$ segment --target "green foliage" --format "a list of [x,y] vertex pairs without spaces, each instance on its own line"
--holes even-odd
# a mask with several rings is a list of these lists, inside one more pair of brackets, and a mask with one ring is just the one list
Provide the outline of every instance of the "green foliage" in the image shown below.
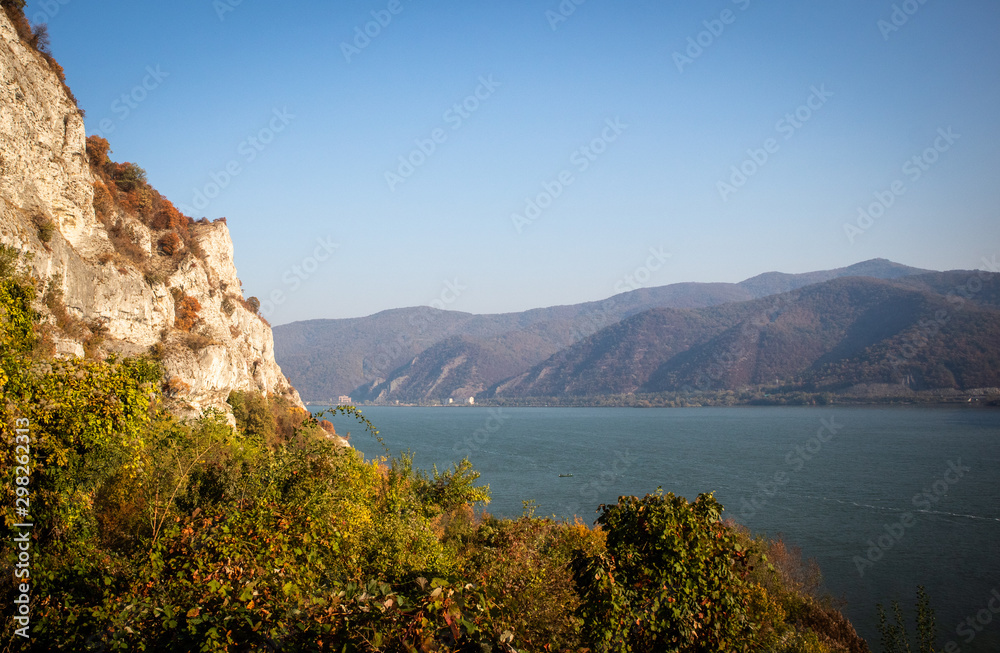
[[[36,286],[19,266],[18,253],[16,249],[0,244],[0,358],[26,353],[33,348],[36,340],[34,324],[39,317],[32,304],[37,294]],[[10,369],[13,365],[9,362],[6,367]]]
[[146,185],[147,181],[146,171],[136,164],[127,162],[125,163],[116,165],[113,172],[113,178],[119,189],[126,192],[135,190]]
[[583,602],[579,611],[584,623],[584,637],[597,651],[659,652],[748,651],[759,625],[748,609],[751,599],[746,551],[734,533],[720,522],[722,507],[711,495],[701,495],[692,503],[674,495],[658,492],[644,498],[622,497],[616,505],[602,507],[598,523],[608,530],[606,553],[578,556],[574,563],[574,572]]
[[[877,605],[878,625],[883,653],[911,653],[910,640],[900,606],[897,601],[892,601],[892,610],[895,623],[889,623],[884,607],[880,604]],[[917,640],[916,653],[934,653],[936,649],[936,629],[934,613],[924,587],[918,585],[917,592],[917,607],[916,626]]]

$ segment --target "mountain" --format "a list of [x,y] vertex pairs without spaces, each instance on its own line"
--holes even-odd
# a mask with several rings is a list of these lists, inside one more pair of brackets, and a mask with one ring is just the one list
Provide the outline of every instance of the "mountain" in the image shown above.
[[229,411],[226,399],[234,389],[281,395],[300,405],[301,401],[275,361],[272,330],[243,296],[233,260],[233,244],[225,221],[194,221],[181,214],[146,182],[144,171],[136,164],[111,162],[107,140],[86,137],[82,113],[64,82],[61,68],[44,49],[39,50],[22,13],[9,7],[0,13],[0,202],[0,244],[18,250],[44,285],[45,341],[55,355],[67,357],[150,354],[159,359],[167,375],[166,392],[180,413],[194,415],[211,406]]
[[517,375],[586,337],[621,320],[653,308],[700,308],[756,299],[832,279],[855,276],[895,279],[927,272],[881,259],[877,259],[838,269],[801,274],[765,273],[739,283],[680,283],[659,287],[638,289],[603,300],[574,305],[535,309],[519,313],[479,315],[421,307],[390,310],[365,318],[302,321],[275,327],[275,357],[306,400],[329,401],[347,393],[361,401],[411,401],[444,400],[456,394],[471,396],[511,376]]
[[919,275],[893,281],[862,277],[836,279],[767,298],[700,309],[651,309],[607,328],[562,351],[524,373],[495,385],[485,396],[510,398],[586,396],[634,393],[737,390],[748,387],[782,385],[812,391],[843,391],[859,385],[887,384],[903,390],[966,390],[1000,385],[1000,274],[957,271]]

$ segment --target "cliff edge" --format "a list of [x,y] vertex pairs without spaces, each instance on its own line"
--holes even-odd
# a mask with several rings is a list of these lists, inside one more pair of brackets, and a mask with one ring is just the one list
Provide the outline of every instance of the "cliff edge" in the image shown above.
[[86,138],[83,116],[54,67],[59,66],[30,42],[11,16],[0,11],[0,242],[26,252],[36,275],[46,284],[44,310],[52,350],[59,356],[135,355],[148,352],[161,361],[165,371],[165,392],[180,413],[194,415],[211,406],[228,411],[227,396],[235,390],[283,396],[300,407],[302,402],[275,362],[272,329],[244,298],[233,260],[233,244],[225,220],[195,222],[177,212],[169,202],[133,173],[142,169],[130,164],[114,164]]

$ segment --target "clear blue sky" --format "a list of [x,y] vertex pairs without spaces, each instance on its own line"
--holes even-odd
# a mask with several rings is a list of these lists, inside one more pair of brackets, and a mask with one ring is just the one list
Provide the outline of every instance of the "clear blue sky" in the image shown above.
[[[282,303],[268,308],[272,323],[370,314],[388,308],[432,304],[472,312],[502,312],[605,298],[638,280],[649,286],[685,281],[736,281],[769,270],[797,272],[843,266],[877,256],[932,269],[974,268],[1000,253],[1000,38],[1000,5],[993,0],[899,2],[895,28],[890,0],[585,1],[561,21],[559,0],[435,2],[412,0],[265,3],[253,0],[150,2],[29,1],[28,17],[49,22],[54,52],[87,115],[88,134],[104,131],[117,159],[140,163],[154,186],[197,218],[227,216],[246,293],[263,299],[280,290]],[[875,192],[889,205],[849,239],[844,224],[858,225],[858,209],[876,202]],[[320,239],[340,245],[325,261],[310,260]],[[548,205],[532,221],[525,217],[527,198]],[[213,176],[223,183],[205,206],[195,191],[214,194]],[[573,182],[546,201],[560,177]],[[733,165],[753,174],[733,180]],[[671,255],[664,261],[650,255],[650,247]],[[401,155],[420,165],[400,169]],[[366,27],[374,38],[354,40]],[[239,173],[226,180],[227,164]]]

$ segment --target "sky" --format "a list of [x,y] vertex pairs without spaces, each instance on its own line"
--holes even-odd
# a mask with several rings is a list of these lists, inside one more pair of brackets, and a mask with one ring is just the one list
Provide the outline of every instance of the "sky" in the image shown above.
[[30,0],[25,11],[32,22],[48,22],[54,53],[86,115],[87,132],[110,140],[113,160],[139,163],[155,187],[193,218],[228,218],[245,295],[259,297],[270,323],[365,316],[386,309],[420,305],[489,314],[602,299],[625,290],[688,281],[738,281],[766,271],[801,272],[840,267],[878,257],[932,270],[988,268],[1000,253],[1000,120],[1000,4],[992,0],[789,0],[629,1],[591,0],[258,2],[254,0],[182,0],[175,2]]

